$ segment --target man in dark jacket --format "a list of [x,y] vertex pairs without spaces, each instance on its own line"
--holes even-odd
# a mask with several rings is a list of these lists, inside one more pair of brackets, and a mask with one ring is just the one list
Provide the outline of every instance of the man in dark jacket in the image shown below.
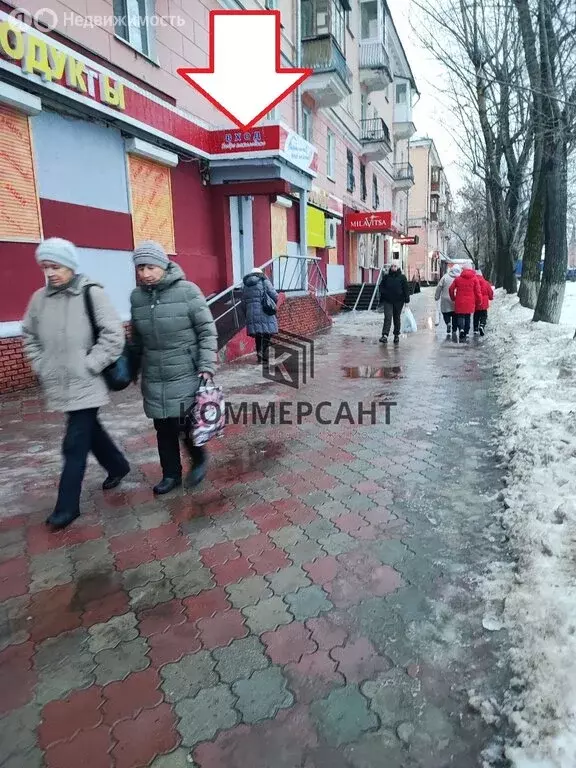
[[394,343],[398,345],[399,341],[401,322],[401,313],[404,305],[409,303],[410,297],[408,282],[401,270],[396,264],[392,264],[387,275],[383,276],[380,286],[380,300],[384,307],[384,320],[382,334],[380,341],[382,343],[387,343],[392,323],[392,319],[394,324]]

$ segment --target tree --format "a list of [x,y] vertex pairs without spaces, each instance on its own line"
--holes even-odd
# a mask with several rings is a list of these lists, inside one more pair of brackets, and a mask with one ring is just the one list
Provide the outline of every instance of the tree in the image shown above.
[[469,169],[484,185],[488,218],[488,234],[492,242],[495,283],[510,292],[516,292],[515,264],[523,241],[529,196],[528,171],[534,139],[529,95],[524,87],[527,83],[522,47],[514,8],[509,0],[496,0],[487,4],[480,0],[413,0],[425,15],[425,21],[418,26],[428,32],[418,34],[422,42],[446,68],[448,84],[443,91],[452,100],[452,112],[458,119],[461,132],[461,147]]
[[460,191],[458,195],[456,210],[453,216],[452,230],[460,253],[474,262],[476,269],[482,267],[490,281],[494,279],[494,263],[490,247],[490,240],[488,228],[488,219],[485,189],[483,184],[476,179],[470,179]]

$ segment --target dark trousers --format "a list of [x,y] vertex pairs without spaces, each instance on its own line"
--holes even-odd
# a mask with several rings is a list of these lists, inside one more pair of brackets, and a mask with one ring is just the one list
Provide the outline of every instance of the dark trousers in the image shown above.
[[404,302],[393,302],[395,303],[383,302],[384,310],[384,320],[382,332],[382,336],[389,336],[393,320],[394,330],[394,336],[400,336],[401,319],[401,313],[404,306]]
[[443,312],[443,317],[447,327],[447,331],[450,332],[452,329],[452,332],[456,332],[457,326],[457,315],[453,312]]
[[471,321],[471,314],[457,314],[458,322],[458,326],[460,333],[464,335],[468,335],[470,331]]
[[487,322],[488,310],[477,310],[474,314],[473,325],[474,331],[479,331],[480,327],[484,328]]
[[271,336],[270,334],[255,334],[255,340],[257,356],[259,361],[268,359],[268,355],[269,347]]
[[60,515],[74,515],[79,513],[80,497],[88,456],[91,451],[99,463],[111,476],[119,476],[125,474],[129,468],[126,458],[114,443],[97,418],[98,408],[71,411],[67,415],[67,426],[62,445],[64,464],[60,479],[57,501],[54,512]]
[[182,441],[185,448],[191,459],[194,466],[200,464],[204,461],[206,454],[204,446],[194,446],[193,441],[186,428],[178,417],[162,419],[154,419],[154,425],[157,435],[158,452],[164,478],[180,479],[182,475],[182,468],[180,452],[180,436],[183,432]]

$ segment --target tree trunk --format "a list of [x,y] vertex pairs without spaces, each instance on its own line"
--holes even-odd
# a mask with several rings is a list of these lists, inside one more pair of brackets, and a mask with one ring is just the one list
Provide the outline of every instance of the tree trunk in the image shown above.
[[546,197],[545,177],[542,166],[543,159],[542,142],[537,135],[535,149],[532,188],[528,224],[525,238],[521,280],[518,294],[521,305],[531,309],[536,307],[540,285],[540,264],[544,242],[544,220]]
[[568,256],[567,225],[568,180],[567,167],[567,145],[566,132],[556,123],[556,134],[554,139],[546,142],[544,168],[546,196],[544,219],[545,243],[545,256],[541,286],[534,314],[533,320],[559,324],[565,292]]

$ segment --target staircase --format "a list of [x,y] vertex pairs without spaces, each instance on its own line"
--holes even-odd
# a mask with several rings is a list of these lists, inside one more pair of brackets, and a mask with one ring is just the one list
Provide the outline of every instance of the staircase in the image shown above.
[[348,286],[344,302],[344,311],[350,311],[355,309],[361,311],[366,311],[370,308],[374,310],[378,307],[379,299],[377,292],[378,284],[364,283],[362,284],[352,284]]

